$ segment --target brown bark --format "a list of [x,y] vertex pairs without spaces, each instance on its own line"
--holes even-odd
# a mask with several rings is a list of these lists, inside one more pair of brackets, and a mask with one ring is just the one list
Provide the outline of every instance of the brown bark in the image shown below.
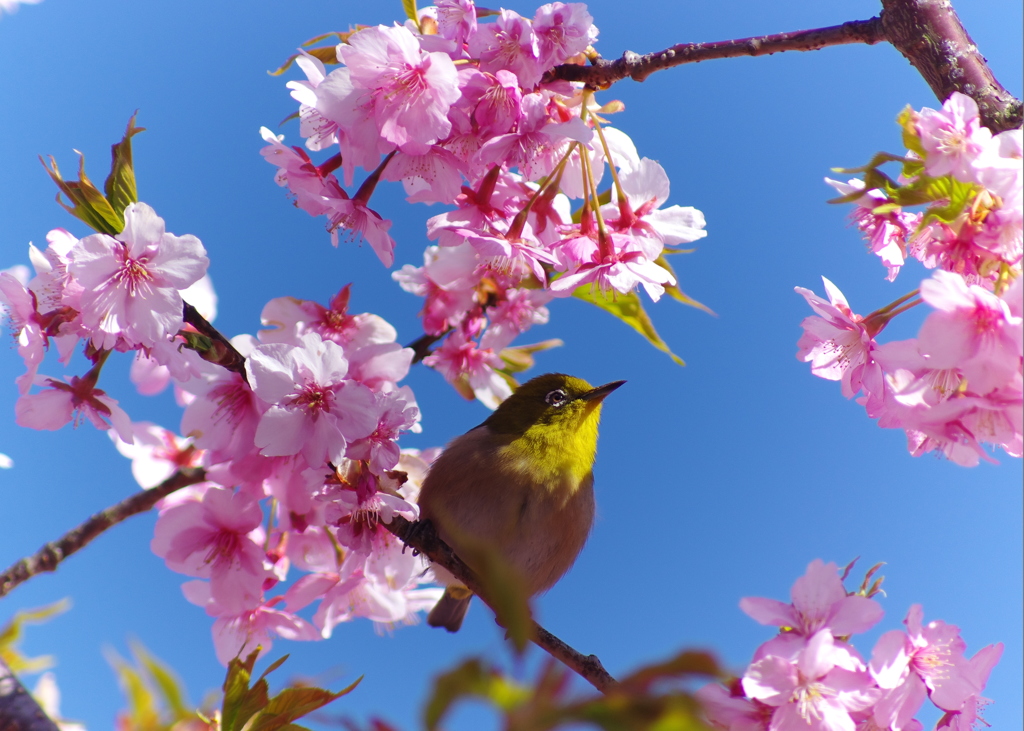
[[948,0],[882,0],[883,9],[881,19],[885,34],[890,43],[902,53],[927,82],[939,100],[944,102],[955,90],[968,95],[978,103],[982,122],[995,133],[1022,126],[1022,105],[996,79]]

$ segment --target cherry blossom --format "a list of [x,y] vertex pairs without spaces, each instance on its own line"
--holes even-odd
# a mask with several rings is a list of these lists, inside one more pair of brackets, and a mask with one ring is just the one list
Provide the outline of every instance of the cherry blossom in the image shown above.
[[103,430],[113,428],[121,440],[128,443],[132,443],[132,430],[130,417],[118,406],[118,402],[96,387],[94,378],[71,376],[65,383],[40,375],[35,378],[34,384],[45,388],[40,392],[22,395],[15,404],[16,423],[25,427],[43,430],[56,430],[73,421],[76,427],[83,417],[88,420],[97,428]]
[[975,177],[973,164],[984,151],[992,136],[991,131],[980,123],[977,104],[973,99],[959,92],[953,92],[940,111],[924,108],[918,115],[917,128],[921,135],[921,143],[927,153],[925,168],[928,174],[934,177],[951,174],[959,179],[973,182]]
[[339,56],[349,70],[354,87],[368,90],[373,100],[374,116],[383,138],[412,154],[424,154],[432,144],[448,135],[451,125],[446,116],[448,109],[458,98],[457,73],[451,58],[440,52],[423,53],[414,35],[404,26],[394,27],[379,26],[365,29],[351,36],[346,44],[339,46]]
[[882,610],[876,601],[862,596],[848,595],[838,574],[837,566],[833,563],[826,564],[819,559],[815,559],[808,566],[804,575],[796,580],[791,591],[791,604],[785,604],[773,599],[750,597],[744,598],[740,603],[741,609],[758,622],[787,628],[788,633],[807,639],[822,629],[831,629],[835,635],[848,635],[867,631],[882,618]]
[[309,465],[315,467],[330,461],[336,462],[343,458],[348,441],[368,436],[376,426],[375,400],[371,391],[361,384],[346,378],[348,363],[341,348],[333,341],[324,341],[314,332],[302,336],[298,348],[282,344],[259,345],[254,349],[246,364],[249,380],[256,395],[271,406],[260,418],[254,442],[266,456],[286,456],[301,453]]
[[189,235],[178,237],[165,231],[164,221],[145,203],[133,203],[124,210],[125,229],[115,237],[97,233],[81,239],[70,252],[68,270],[84,289],[81,298],[83,324],[92,332],[92,342],[96,348],[113,349],[121,338],[131,347],[150,346],[175,334],[182,325],[182,299],[180,291],[193,284],[203,276],[209,263],[203,246],[196,237]]
[[201,581],[185,582],[182,588],[185,598],[192,603],[205,608],[208,615],[216,617],[212,629],[213,641],[217,659],[225,666],[234,658],[245,655],[259,648],[261,657],[270,652],[274,636],[293,641],[307,641],[320,639],[320,633],[306,621],[288,611],[274,608],[283,601],[281,597],[276,597],[254,608],[232,613],[211,596],[209,584]]
[[164,509],[158,518],[151,544],[153,552],[164,559],[169,569],[188,575],[210,579],[210,596],[224,611],[234,613],[255,608],[261,602],[263,581],[266,575],[264,566],[265,552],[251,535],[261,526],[263,515],[259,505],[250,495],[210,486],[203,495],[201,501],[189,501]]
[[202,451],[195,449],[190,439],[180,437],[168,430],[150,422],[137,422],[132,424],[133,442],[129,444],[119,439],[115,432],[108,432],[119,452],[132,461],[132,474],[142,488],[148,489],[155,487],[170,477],[180,468],[198,466],[203,455]]
[[855,725],[850,713],[870,708],[882,693],[872,684],[871,676],[865,672],[853,672],[837,666],[834,650],[834,640],[830,630],[822,629],[809,638],[807,645],[800,652],[795,665],[780,657],[770,656],[751,664],[743,678],[743,687],[748,696],[776,708],[769,729],[788,729],[805,728],[832,731],[853,731]]

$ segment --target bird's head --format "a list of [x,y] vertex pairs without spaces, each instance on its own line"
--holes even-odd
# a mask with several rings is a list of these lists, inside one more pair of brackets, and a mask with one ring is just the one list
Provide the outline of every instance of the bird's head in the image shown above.
[[595,443],[601,403],[607,395],[626,382],[616,381],[595,388],[582,379],[563,374],[545,374],[534,378],[521,386],[483,423],[493,432],[514,435],[524,435],[529,431],[535,433],[539,432],[562,438],[584,431],[592,431]]

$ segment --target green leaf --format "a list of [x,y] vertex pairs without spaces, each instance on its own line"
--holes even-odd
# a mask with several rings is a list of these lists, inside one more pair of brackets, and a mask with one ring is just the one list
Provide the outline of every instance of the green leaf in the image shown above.
[[550,339],[538,343],[507,348],[500,351],[499,355],[506,365],[500,370],[509,374],[524,372],[535,365],[533,355],[538,352],[561,346],[565,343],[559,339]]
[[161,726],[160,720],[159,705],[155,695],[146,682],[141,672],[134,667],[112,650],[106,652],[108,662],[112,665],[128,704],[127,714],[131,722],[130,729],[155,729]]
[[418,17],[416,4],[416,0],[402,0],[402,6],[407,18],[418,24]]
[[25,625],[43,623],[71,608],[71,599],[65,598],[53,603],[37,608],[17,611],[7,624],[0,628],[0,658],[15,674],[40,672],[54,666],[53,656],[41,656],[30,658],[22,654],[17,646],[24,634]]
[[949,224],[957,220],[967,209],[981,187],[977,185],[956,180],[950,174],[941,178],[935,179],[933,190],[937,199],[949,201],[944,205],[931,208],[926,212],[920,225],[925,225],[934,220]]
[[[326,65],[335,65],[341,62],[337,59],[336,48],[337,44],[332,45],[304,49],[306,53],[316,58]],[[272,76],[279,76],[289,69],[300,54],[291,54],[281,66],[274,70],[266,72]]]
[[600,291],[596,286],[588,285],[582,285],[573,292],[573,296],[577,298],[595,305],[608,312],[634,329],[649,341],[654,347],[670,356],[677,364],[682,366],[686,363],[673,353],[665,342],[661,339],[644,309],[636,292],[631,292],[625,295],[618,293],[607,295]]
[[171,668],[154,656],[139,641],[134,641],[129,644],[138,665],[145,669],[159,691],[165,704],[172,715],[174,722],[195,716],[194,712],[189,709],[189,705],[185,699],[185,691],[181,681]]
[[435,681],[433,690],[427,702],[424,714],[424,721],[428,731],[435,731],[445,716],[458,701],[468,697],[479,697],[487,700],[501,710],[508,711],[518,707],[529,698],[529,691],[503,676],[496,670],[486,666],[479,658],[471,658],[453,670],[438,676]]
[[338,698],[350,692],[361,682],[362,677],[346,688],[337,692],[315,687],[298,687],[286,688],[272,698],[250,726],[248,731],[277,731],[291,726],[291,722],[308,714],[332,702]]
[[248,716],[243,720],[239,721],[240,711],[249,692],[249,685],[253,667],[260,650],[259,646],[244,659],[234,658],[229,663],[224,683],[222,687],[224,694],[222,705],[222,731],[235,731],[241,728]]
[[111,151],[112,155],[111,171],[105,182],[104,188],[109,205],[123,218],[123,212],[127,206],[138,201],[135,176],[133,166],[131,138],[146,129],[135,126],[137,112],[132,115],[129,121],[124,135],[121,141],[112,145]]
[[98,232],[115,235],[123,230],[124,224],[123,218],[114,210],[107,199],[92,183],[85,174],[84,154],[78,153],[80,157],[79,166],[79,181],[64,181],[53,156],[49,157],[50,167],[40,158],[49,174],[60,190],[69,200],[70,204],[64,202],[58,193],[57,201],[63,208]]
[[[668,295],[677,301],[688,306],[694,307],[714,316],[718,316],[711,309],[687,295],[676,285],[665,284],[665,290]],[[678,284],[679,278],[663,254],[656,261],[656,263],[671,273]],[[670,253],[684,253],[679,251],[667,252]]]

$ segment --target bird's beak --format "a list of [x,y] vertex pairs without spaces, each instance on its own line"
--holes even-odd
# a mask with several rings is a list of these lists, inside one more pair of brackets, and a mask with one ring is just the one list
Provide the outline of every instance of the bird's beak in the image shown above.
[[595,401],[599,403],[608,395],[627,381],[619,380],[595,388],[585,393],[578,397],[579,400],[590,401]]

